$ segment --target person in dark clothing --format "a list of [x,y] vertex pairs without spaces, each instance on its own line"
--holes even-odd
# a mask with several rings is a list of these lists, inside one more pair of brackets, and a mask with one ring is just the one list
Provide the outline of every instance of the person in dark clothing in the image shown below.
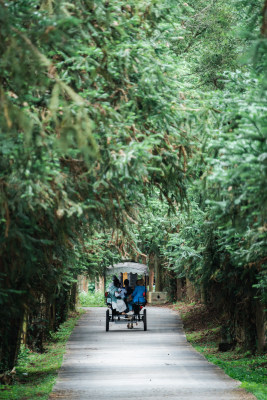
[[132,294],[133,290],[129,285],[129,281],[130,280],[126,279],[124,281],[124,286],[122,290],[123,292],[123,297],[127,307],[127,312],[132,310],[131,302],[129,301],[128,300],[129,296]]
[[133,290],[129,285],[129,281],[130,280],[126,279],[124,281],[124,287],[126,290],[127,295],[126,295],[127,297],[132,294]]

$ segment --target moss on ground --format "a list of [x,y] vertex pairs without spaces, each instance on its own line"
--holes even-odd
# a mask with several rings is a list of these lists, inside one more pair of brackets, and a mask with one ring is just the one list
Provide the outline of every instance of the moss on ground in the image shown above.
[[45,345],[45,352],[41,354],[30,351],[27,347],[22,347],[21,350],[16,368],[16,373],[14,377],[14,381],[12,385],[0,385],[0,399],[17,400],[47,400],[51,392],[57,376],[57,372],[61,365],[65,351],[67,341],[77,321],[85,311],[81,310],[82,311],[70,313],[68,320],[60,326],[59,330],[51,335],[51,341]]

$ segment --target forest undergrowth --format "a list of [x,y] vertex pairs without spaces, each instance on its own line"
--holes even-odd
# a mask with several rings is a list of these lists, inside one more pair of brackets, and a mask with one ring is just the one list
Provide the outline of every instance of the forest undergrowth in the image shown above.
[[214,309],[210,308],[203,304],[192,302],[194,303],[177,302],[171,307],[178,311],[183,321],[185,333],[188,341],[196,350],[204,355],[208,361],[218,366],[224,370],[227,375],[241,382],[241,387],[254,394],[258,400],[267,400],[267,387],[266,383],[267,369],[267,359],[266,354],[254,353],[242,349],[238,344],[230,350],[222,352],[218,350],[218,345],[221,339],[221,329],[225,322]]
[[25,346],[21,348],[16,367],[15,367],[12,382],[10,379],[10,375],[6,378],[9,379],[8,384],[0,386],[0,400],[33,400],[38,398],[40,400],[47,400],[49,395],[51,392],[57,376],[57,372],[61,365],[66,348],[66,344],[79,318],[85,311],[81,309],[76,312],[71,312],[67,320],[62,324],[57,332],[51,334],[50,341],[45,344],[45,351],[42,353],[31,351]]
[[98,292],[91,292],[85,293],[87,292],[81,292],[79,295],[79,304],[83,307],[103,307],[105,306],[105,302],[104,297],[102,292],[96,291]]

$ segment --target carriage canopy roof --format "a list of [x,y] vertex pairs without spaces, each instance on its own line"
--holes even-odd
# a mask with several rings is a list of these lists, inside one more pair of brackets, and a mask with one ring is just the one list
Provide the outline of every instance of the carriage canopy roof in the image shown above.
[[136,273],[142,275],[147,275],[148,273],[148,267],[147,265],[133,262],[122,262],[124,263],[119,263],[112,266],[109,266],[106,271],[107,275],[116,275],[122,273]]

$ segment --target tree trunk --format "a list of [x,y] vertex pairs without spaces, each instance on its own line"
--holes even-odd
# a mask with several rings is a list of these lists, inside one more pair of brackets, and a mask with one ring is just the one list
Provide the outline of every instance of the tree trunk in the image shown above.
[[163,276],[161,266],[160,259],[156,253],[154,256],[154,262],[155,280],[155,291],[159,291],[159,292],[163,290]]
[[182,279],[178,278],[177,280],[177,284],[176,297],[177,301],[181,301],[182,299]]
[[11,319],[5,324],[1,327],[0,332],[1,333],[0,338],[0,373],[10,370],[12,370],[16,363],[20,347],[21,336],[22,334],[23,317],[19,318]]
[[206,304],[206,291],[203,284],[201,286],[200,292],[201,298],[201,302],[204,304]]
[[55,301],[53,301],[50,307],[50,329],[53,330],[55,329],[56,316]]
[[193,285],[191,281],[187,278],[186,279],[186,289],[187,299],[190,301],[195,300],[195,290]]
[[267,37],[267,0],[266,0],[262,10],[262,17],[263,17],[262,21],[261,32],[264,37]]
[[153,292],[154,276],[154,269],[152,265],[151,265],[149,269],[149,292]]
[[101,277],[101,276],[97,278],[96,292],[97,291],[99,291],[104,292],[104,288],[105,286],[104,281],[104,277]]
[[76,310],[77,298],[78,295],[77,284],[76,282],[73,282],[71,287],[70,302],[70,310],[74,311]]
[[263,304],[257,301],[256,306],[256,319],[257,339],[257,349],[259,352],[263,352],[265,350],[266,346],[266,331],[267,325],[265,308]]
[[22,326],[21,333],[21,341],[20,339],[21,344],[22,344],[26,345],[27,341],[27,336],[28,320],[28,313],[26,310],[24,313]]
[[156,292],[160,291],[160,276],[159,265],[159,261],[157,256],[155,253],[154,258],[154,263],[155,279],[155,290]]

